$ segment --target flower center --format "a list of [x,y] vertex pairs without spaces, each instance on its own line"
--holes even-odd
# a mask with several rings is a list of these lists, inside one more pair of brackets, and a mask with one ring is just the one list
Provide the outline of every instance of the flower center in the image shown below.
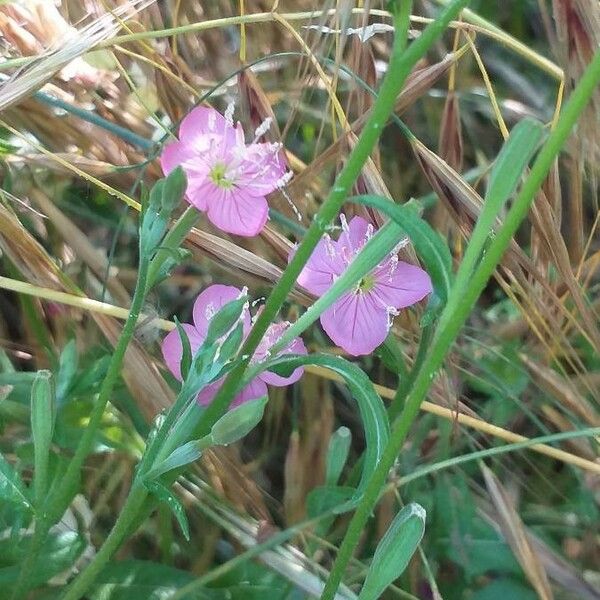
[[234,183],[232,180],[227,178],[227,168],[225,164],[221,163],[216,163],[212,168],[209,173],[209,177],[216,186],[226,189],[229,189],[233,187]]
[[358,285],[358,291],[365,293],[373,289],[375,285],[375,278],[371,275],[367,275],[361,279]]

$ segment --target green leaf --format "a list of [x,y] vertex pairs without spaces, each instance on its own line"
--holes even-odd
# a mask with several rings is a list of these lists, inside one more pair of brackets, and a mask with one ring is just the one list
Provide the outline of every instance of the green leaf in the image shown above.
[[328,447],[326,459],[326,470],[325,481],[328,486],[336,485],[339,479],[347,460],[352,439],[351,431],[346,427],[342,426],[337,429],[331,437]]
[[[353,487],[343,486],[328,485],[326,486],[319,486],[311,490],[308,495],[306,504],[308,518],[313,519],[330,511],[334,511],[337,507],[348,501],[352,496],[355,491]],[[332,516],[331,521],[335,520],[335,516]]]
[[182,379],[185,380],[189,372],[192,361],[192,352],[189,338],[178,319],[175,316],[174,319],[182,346],[182,358],[180,364],[180,371]]
[[239,440],[248,434],[251,430],[255,428],[262,419],[268,399],[269,397],[265,396],[261,398],[246,402],[229,411],[218,420],[213,426],[209,435],[211,445],[221,445],[225,446]]
[[[86,595],[92,600],[166,600],[178,590],[191,583],[195,580],[195,576],[188,572],[155,562],[136,560],[125,560],[108,564],[99,574],[94,585]],[[185,600],[199,599],[204,597],[202,593],[198,592],[186,595]]]
[[410,240],[431,278],[435,293],[439,298],[442,306],[446,303],[449,294],[452,281],[452,258],[446,242],[442,238],[429,224],[420,217],[415,206],[409,203],[405,205],[396,205],[387,198],[371,195],[362,195],[349,198],[348,201],[375,208],[387,216],[400,226]]
[[0,501],[8,502],[31,511],[32,507],[28,492],[19,475],[9,462],[0,453]]
[[[160,204],[160,208],[169,215],[179,204],[183,198],[187,187],[187,181],[185,171],[179,166],[172,170],[164,180],[164,185],[161,190]],[[152,201],[152,192],[151,194],[151,203]]]
[[144,481],[150,481],[157,478],[167,472],[177,468],[182,467],[195,461],[201,457],[203,452],[210,444],[203,445],[202,440],[192,440],[175,449],[168,457],[149,470],[144,477]]
[[178,498],[174,495],[170,489],[166,487],[158,481],[154,480],[150,481],[144,481],[144,485],[148,490],[152,494],[160,501],[166,503],[171,510],[179,525],[186,540],[190,541],[189,526],[185,510]]
[[494,228],[502,208],[515,191],[524,171],[539,145],[544,132],[543,126],[540,122],[526,117],[514,127],[494,163],[490,177],[490,183],[484,198],[484,204],[466,249],[454,284],[455,288],[460,293],[468,283]]
[[[76,531],[67,531],[59,534],[50,534],[41,551],[37,563],[28,575],[31,587],[35,587],[43,584],[55,576],[70,568],[81,555],[87,546],[86,540]],[[4,567],[0,569],[0,600],[7,600],[12,597],[12,589],[17,581],[20,573],[22,564],[24,560],[31,541],[31,535],[27,534],[19,539],[16,545],[13,539],[7,539],[0,541],[0,554]]]
[[56,409],[50,381],[51,375],[49,371],[43,370],[38,372],[31,389],[31,423],[34,448],[34,490],[35,502],[38,509],[42,506],[48,487],[48,464],[56,414]]
[[490,175],[489,186],[485,195],[486,204],[490,203],[495,206],[497,212],[501,204],[505,202],[515,191],[525,169],[538,148],[544,134],[544,127],[542,123],[532,118],[524,118],[514,127],[496,159]]
[[230,332],[230,331],[239,320],[248,301],[247,295],[243,294],[242,296],[226,304],[210,319],[205,343],[210,344],[215,342]]
[[71,339],[65,346],[60,356],[58,373],[56,379],[56,402],[59,407],[66,402],[77,372],[78,364],[78,354],[75,340]]
[[219,349],[219,360],[225,362],[233,358],[237,353],[243,341],[243,324],[240,321],[230,332],[222,343]]
[[419,504],[411,503],[403,508],[396,516],[377,547],[364,584],[358,600],[375,600],[380,597],[386,588],[402,574],[416,550],[424,534],[426,513]]
[[309,355],[282,355],[259,365],[260,370],[274,370],[279,366],[285,367],[286,371],[292,371],[296,368],[306,365],[315,365],[327,368],[343,378],[357,403],[365,434],[366,446],[362,471],[359,483],[352,498],[337,508],[337,513],[347,512],[356,506],[362,497],[371,475],[379,462],[384,448],[389,438],[389,423],[385,407],[368,376],[356,365],[340,357],[322,354],[311,354]]

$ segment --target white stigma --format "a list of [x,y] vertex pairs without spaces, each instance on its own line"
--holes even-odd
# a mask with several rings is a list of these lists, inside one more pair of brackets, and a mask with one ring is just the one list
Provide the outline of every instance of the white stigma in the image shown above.
[[267,117],[255,131],[255,138],[254,142],[256,143],[256,141],[264,135],[270,129],[272,122],[273,121],[271,117]]
[[390,257],[389,273],[388,274],[390,281],[391,281],[393,275],[397,268],[399,261],[397,254],[392,254]]
[[208,127],[209,131],[213,131],[215,130],[216,120],[216,114],[214,111],[210,111],[208,117]]
[[339,217],[341,225],[342,231],[348,234],[350,230],[349,227],[346,217],[344,213],[341,213]]
[[330,258],[335,258],[336,256],[336,250],[334,245],[329,234],[324,234],[323,239],[325,242],[325,246],[327,254]]
[[233,120],[233,118],[235,107],[234,101],[229,101],[228,105],[224,114],[224,117],[228,124],[232,126],[234,125]]

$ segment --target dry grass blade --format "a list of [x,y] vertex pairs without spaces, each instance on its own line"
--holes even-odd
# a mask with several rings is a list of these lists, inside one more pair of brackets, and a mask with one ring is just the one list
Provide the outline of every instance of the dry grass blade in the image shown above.
[[[569,597],[573,597],[579,600],[600,600],[600,593],[596,587],[587,582],[577,570],[568,562],[559,555],[557,551],[525,527],[525,532],[531,548],[534,550],[550,579],[563,587]],[[499,528],[499,518],[497,512],[483,499],[479,510],[483,517],[495,528]]]
[[440,133],[438,145],[438,155],[452,168],[459,173],[462,169],[463,157],[464,152],[459,102],[455,91],[450,91],[447,96],[442,115],[442,120],[440,126]]
[[73,32],[57,47],[48,49],[41,57],[9,78],[0,89],[0,111],[20,101],[42,86],[58,72],[74,60],[90,50],[103,41],[107,40],[116,35],[121,27],[121,19],[131,17],[151,4],[156,0],[130,0],[125,4],[117,7],[114,11],[105,13],[78,31]]
[[108,273],[108,278],[106,282],[107,287],[117,303],[121,305],[130,305],[130,295],[117,278],[110,274],[108,261],[90,242],[89,238],[67,217],[53,203],[40,189],[32,188],[29,195],[37,205],[53,224],[66,242],[75,252],[77,256],[87,264],[99,280],[103,280]]
[[[193,251],[197,251],[217,262],[219,266],[241,271],[270,284],[276,283],[281,276],[282,270],[268,261],[226,239],[208,233],[198,228],[193,228],[187,238],[186,243]],[[311,303],[310,297],[298,289],[294,292],[293,297],[298,301],[306,305]]]
[[533,587],[541,600],[552,600],[553,596],[548,580],[546,572],[538,556],[530,544],[523,524],[510,498],[500,482],[489,468],[482,464],[484,478],[488,492],[499,516],[499,523],[502,533]]
[[558,376],[557,372],[541,364],[522,352],[519,357],[532,374],[540,387],[559,401],[560,405],[577,415],[586,423],[592,426],[597,426],[600,422],[599,416],[589,403],[566,378]]

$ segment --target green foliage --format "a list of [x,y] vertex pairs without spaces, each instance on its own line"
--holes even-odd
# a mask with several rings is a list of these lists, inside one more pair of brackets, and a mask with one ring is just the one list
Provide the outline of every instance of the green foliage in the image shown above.
[[0,498],[3,502],[7,502],[15,505],[23,509],[31,510],[32,503],[27,489],[21,479],[18,473],[1,453],[0,455]]
[[426,514],[424,509],[416,503],[411,503],[403,508],[395,517],[377,547],[366,578],[359,596],[359,600],[377,600],[388,586],[403,573],[412,557],[416,551],[425,531],[425,522]]
[[371,473],[380,460],[382,451],[389,438],[389,423],[383,402],[375,390],[372,383],[366,374],[355,365],[341,358],[326,355],[313,354],[305,356],[283,355],[260,365],[261,370],[272,370],[277,371],[277,367],[285,369],[285,372],[291,372],[299,366],[308,365],[315,365],[324,367],[341,376],[351,392],[354,399],[357,403],[365,435],[366,445],[360,481],[352,498],[348,501],[338,506],[335,512],[340,513],[351,510],[361,499]]
[[[42,547],[37,561],[27,576],[31,587],[39,586],[47,582],[52,578],[69,570],[82,554],[87,546],[85,538],[76,531],[67,531],[62,533],[51,533]],[[0,540],[0,600],[9,600],[17,582],[23,561],[32,539],[31,534],[20,536],[19,541],[11,538]]]

